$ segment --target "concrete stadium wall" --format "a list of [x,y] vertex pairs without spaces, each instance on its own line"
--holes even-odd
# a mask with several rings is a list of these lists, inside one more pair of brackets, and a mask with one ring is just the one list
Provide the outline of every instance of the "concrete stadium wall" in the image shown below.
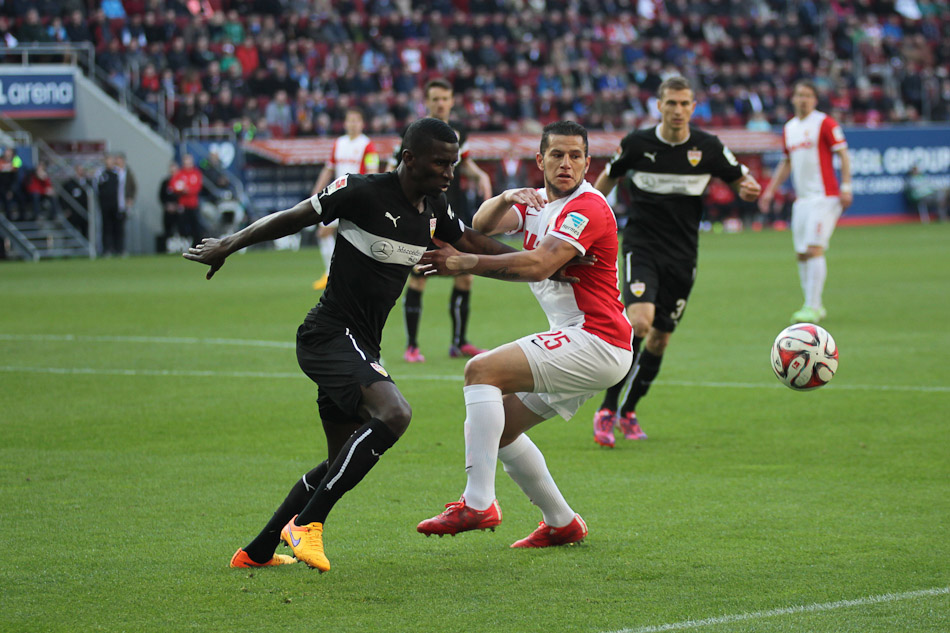
[[105,140],[109,151],[121,151],[126,154],[127,162],[135,177],[138,189],[135,204],[127,223],[127,250],[134,254],[155,253],[155,236],[162,232],[162,213],[158,200],[158,189],[167,172],[168,163],[174,158],[174,147],[117,103],[77,69],[70,67],[59,67],[61,71],[71,68],[75,74],[75,119],[20,119],[19,124],[36,138],[61,141]]

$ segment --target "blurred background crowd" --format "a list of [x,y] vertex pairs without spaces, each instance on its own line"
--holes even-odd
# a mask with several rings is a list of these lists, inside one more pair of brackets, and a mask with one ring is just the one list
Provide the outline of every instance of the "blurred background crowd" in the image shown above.
[[238,130],[243,139],[341,134],[345,108],[356,104],[366,112],[368,134],[398,134],[408,122],[424,114],[422,87],[431,77],[446,77],[454,84],[459,112],[471,131],[520,131],[561,118],[572,118],[591,129],[627,130],[650,122],[655,89],[667,75],[685,73],[697,89],[698,106],[694,119],[698,125],[767,129],[789,119],[790,85],[801,76],[815,80],[823,96],[819,107],[846,125],[949,120],[950,111],[950,9],[945,2],[912,1],[710,0],[430,0],[15,0],[3,2],[0,31],[8,46],[33,42],[92,42],[97,63],[117,90],[126,89],[165,114],[177,128],[220,127]]

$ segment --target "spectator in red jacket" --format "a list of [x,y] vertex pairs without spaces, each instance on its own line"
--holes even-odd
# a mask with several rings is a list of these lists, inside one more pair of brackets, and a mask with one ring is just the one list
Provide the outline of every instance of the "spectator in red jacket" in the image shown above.
[[178,196],[178,200],[181,210],[181,216],[180,229],[184,236],[191,238],[193,246],[204,237],[204,230],[200,219],[199,206],[199,196],[203,186],[203,174],[195,165],[194,157],[189,153],[182,156],[182,166],[173,176],[170,183],[170,187]]
[[28,197],[31,201],[34,219],[41,218],[41,210],[45,207],[47,211],[47,217],[52,220],[59,212],[58,201],[55,196],[55,191],[44,161],[40,161],[26,179],[24,188]]

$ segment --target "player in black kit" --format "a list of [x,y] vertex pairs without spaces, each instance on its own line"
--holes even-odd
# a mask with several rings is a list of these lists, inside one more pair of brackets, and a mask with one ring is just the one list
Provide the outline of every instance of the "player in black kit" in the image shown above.
[[[671,335],[683,315],[696,273],[699,222],[703,213],[702,196],[711,177],[716,176],[729,184],[744,201],[755,201],[762,188],[718,138],[688,124],[696,104],[689,81],[681,77],[670,77],[658,88],[658,105],[662,119],[658,126],[633,132],[624,138],[617,153],[596,181],[595,187],[607,196],[621,178],[629,173],[632,193],[631,215],[622,237],[623,273],[622,292],[628,318],[634,329],[633,349],[635,354],[630,373],[624,380],[607,390],[604,400],[594,418],[594,440],[602,446],[614,447],[614,427],[619,426],[627,440],[646,439],[635,414],[636,404],[646,393],[657,374]],[[628,382],[629,388],[624,405],[618,409],[619,394]]]
[[[446,79],[436,78],[427,82],[424,89],[425,101],[428,116],[442,120],[454,129],[459,137],[460,159],[455,173],[474,179],[478,184],[480,194],[484,200],[493,196],[490,179],[470,155],[467,143],[467,130],[457,122],[450,119],[455,100],[452,85]],[[469,320],[470,300],[473,276],[466,273],[453,276],[453,287],[449,304],[449,311],[452,324],[452,341],[448,350],[451,357],[472,357],[484,351],[467,340],[467,328]],[[425,362],[425,358],[419,349],[418,334],[422,311],[422,299],[427,281],[425,276],[414,271],[410,277],[404,300],[404,312],[407,342],[404,360],[413,363]],[[455,179],[445,193],[453,213],[470,227],[474,214],[459,183],[459,179]],[[391,164],[393,168],[398,164],[401,154],[401,146],[394,156]]]
[[333,505],[361,480],[410,425],[411,407],[379,361],[381,335],[386,318],[402,291],[412,266],[420,260],[433,236],[469,252],[497,254],[514,250],[464,226],[459,220],[449,216],[445,192],[451,182],[459,150],[457,134],[439,119],[428,118],[412,123],[406,134],[401,164],[396,171],[369,175],[347,175],[331,183],[323,191],[287,210],[264,217],[239,232],[221,239],[205,239],[183,255],[188,259],[210,265],[209,280],[231,254],[246,246],[292,234],[310,226],[339,219],[339,232],[327,287],[317,306],[309,312],[297,333],[297,358],[302,369],[318,386],[317,405],[328,445],[328,459],[304,475],[292,489],[260,534],[232,557],[231,567],[271,566],[296,562],[295,558],[274,554],[281,538],[291,547],[296,558],[325,572],[330,568],[322,543],[323,524]]

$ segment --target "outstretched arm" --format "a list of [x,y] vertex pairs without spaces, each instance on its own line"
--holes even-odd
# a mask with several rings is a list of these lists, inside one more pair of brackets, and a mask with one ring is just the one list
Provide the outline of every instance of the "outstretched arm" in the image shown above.
[[441,248],[426,252],[420,262],[428,269],[426,273],[450,274],[469,273],[481,276],[512,281],[522,281],[527,282],[540,281],[550,277],[564,267],[579,254],[569,242],[547,235],[534,250],[519,251],[513,250],[500,254],[480,254],[459,252],[453,246],[439,241],[434,242]]
[[222,266],[229,255],[247,246],[297,233],[304,228],[316,224],[320,219],[309,199],[296,204],[293,208],[271,214],[260,219],[238,232],[221,239],[206,238],[182,255],[187,259],[211,266],[205,278],[210,279]]

